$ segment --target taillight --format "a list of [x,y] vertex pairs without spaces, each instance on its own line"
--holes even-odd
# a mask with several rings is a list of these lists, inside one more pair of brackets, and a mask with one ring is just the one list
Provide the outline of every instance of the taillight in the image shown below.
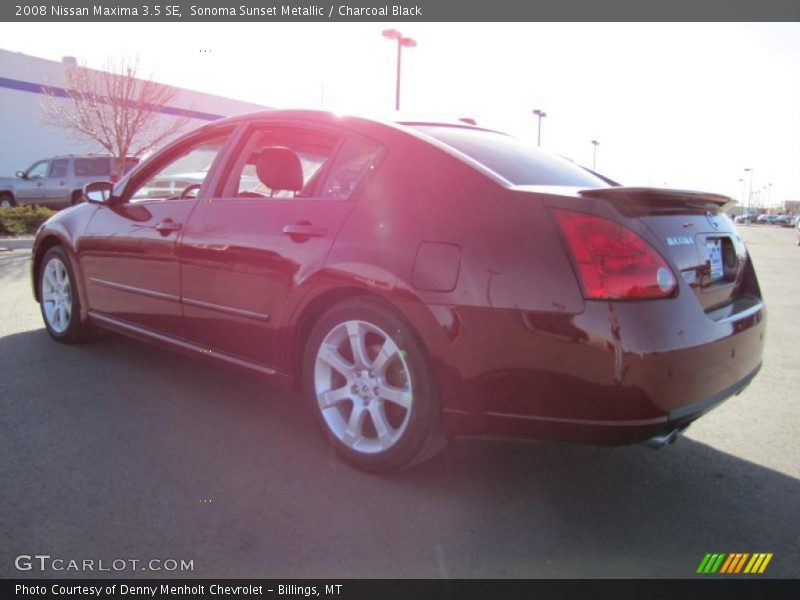
[[676,290],[677,283],[674,275],[664,259],[648,244],[631,230],[605,218],[559,209],[555,209],[553,213],[562,231],[580,279],[584,294],[587,299],[643,299],[668,297]]

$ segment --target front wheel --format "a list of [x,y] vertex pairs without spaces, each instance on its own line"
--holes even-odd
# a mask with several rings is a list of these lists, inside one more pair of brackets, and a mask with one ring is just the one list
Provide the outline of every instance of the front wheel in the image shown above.
[[324,314],[311,333],[304,357],[304,388],[311,409],[326,436],[339,455],[356,467],[370,471],[384,471],[404,468],[430,457],[443,446],[440,422],[440,408],[436,384],[423,347],[406,324],[381,303],[367,298],[357,298],[337,305]]
[[10,208],[16,205],[16,204],[12,195],[6,193],[2,193],[4,194],[0,194],[0,208]]
[[48,250],[42,261],[39,273],[39,296],[41,313],[48,333],[57,341],[67,343],[82,341],[88,337],[88,331],[80,318],[80,305],[75,278],[67,252],[60,246],[54,246]]

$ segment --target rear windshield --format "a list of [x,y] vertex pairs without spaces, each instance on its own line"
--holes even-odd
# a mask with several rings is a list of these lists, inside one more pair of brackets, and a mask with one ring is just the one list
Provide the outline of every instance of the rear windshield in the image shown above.
[[610,187],[607,183],[567,160],[540,151],[510,136],[501,133],[471,128],[434,125],[413,125],[414,128],[444,143],[483,165],[514,185],[534,185],[571,186],[589,188],[599,188]]

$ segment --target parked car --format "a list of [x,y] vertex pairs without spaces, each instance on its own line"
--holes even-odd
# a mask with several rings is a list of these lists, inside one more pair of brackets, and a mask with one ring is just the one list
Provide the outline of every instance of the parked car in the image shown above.
[[[82,188],[86,183],[101,180],[112,181],[115,163],[109,155],[67,155],[37,161],[26,170],[17,172],[15,178],[0,178],[0,206],[5,207],[28,204],[47,206],[53,208],[63,208],[82,201]],[[125,162],[125,170],[129,170],[138,163],[138,158],[128,157]]]
[[[183,136],[136,167],[120,183],[94,182],[84,188],[89,202],[63,211],[46,222],[35,239],[31,275],[46,329],[56,342],[74,342],[90,336],[94,328],[108,329],[203,358],[252,370],[288,390],[301,390],[321,430],[341,457],[363,470],[404,468],[432,456],[450,436],[500,435],[614,444],[646,441],[655,447],[674,440],[690,423],[748,385],[761,367],[766,314],[757,278],[745,246],[721,210],[730,198],[699,192],[617,186],[502,133],[460,123],[419,122],[389,123],[312,111],[273,110],[216,121]],[[187,160],[210,165],[201,182],[152,197],[153,183],[184,169]]]
[[734,222],[737,223],[753,223],[757,222],[758,215],[752,214],[744,214],[735,217]]

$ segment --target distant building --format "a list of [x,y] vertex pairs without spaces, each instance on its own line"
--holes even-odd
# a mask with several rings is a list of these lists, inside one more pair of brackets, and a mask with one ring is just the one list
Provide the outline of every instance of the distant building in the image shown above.
[[791,201],[784,201],[784,209],[785,213],[795,215],[800,213],[800,200],[795,200]]
[[[18,170],[24,170],[36,160],[56,155],[106,151],[89,141],[85,142],[74,139],[68,130],[43,123],[40,119],[40,109],[44,86],[58,86],[63,84],[65,65],[75,64],[75,58],[65,57],[62,62],[53,61],[4,50],[0,50],[0,131],[3,137],[0,146],[0,176],[10,176]],[[175,87],[178,92],[175,99],[161,110],[167,119],[169,115],[179,115],[189,118],[189,128],[223,117],[263,109],[267,107],[209,94]]]

